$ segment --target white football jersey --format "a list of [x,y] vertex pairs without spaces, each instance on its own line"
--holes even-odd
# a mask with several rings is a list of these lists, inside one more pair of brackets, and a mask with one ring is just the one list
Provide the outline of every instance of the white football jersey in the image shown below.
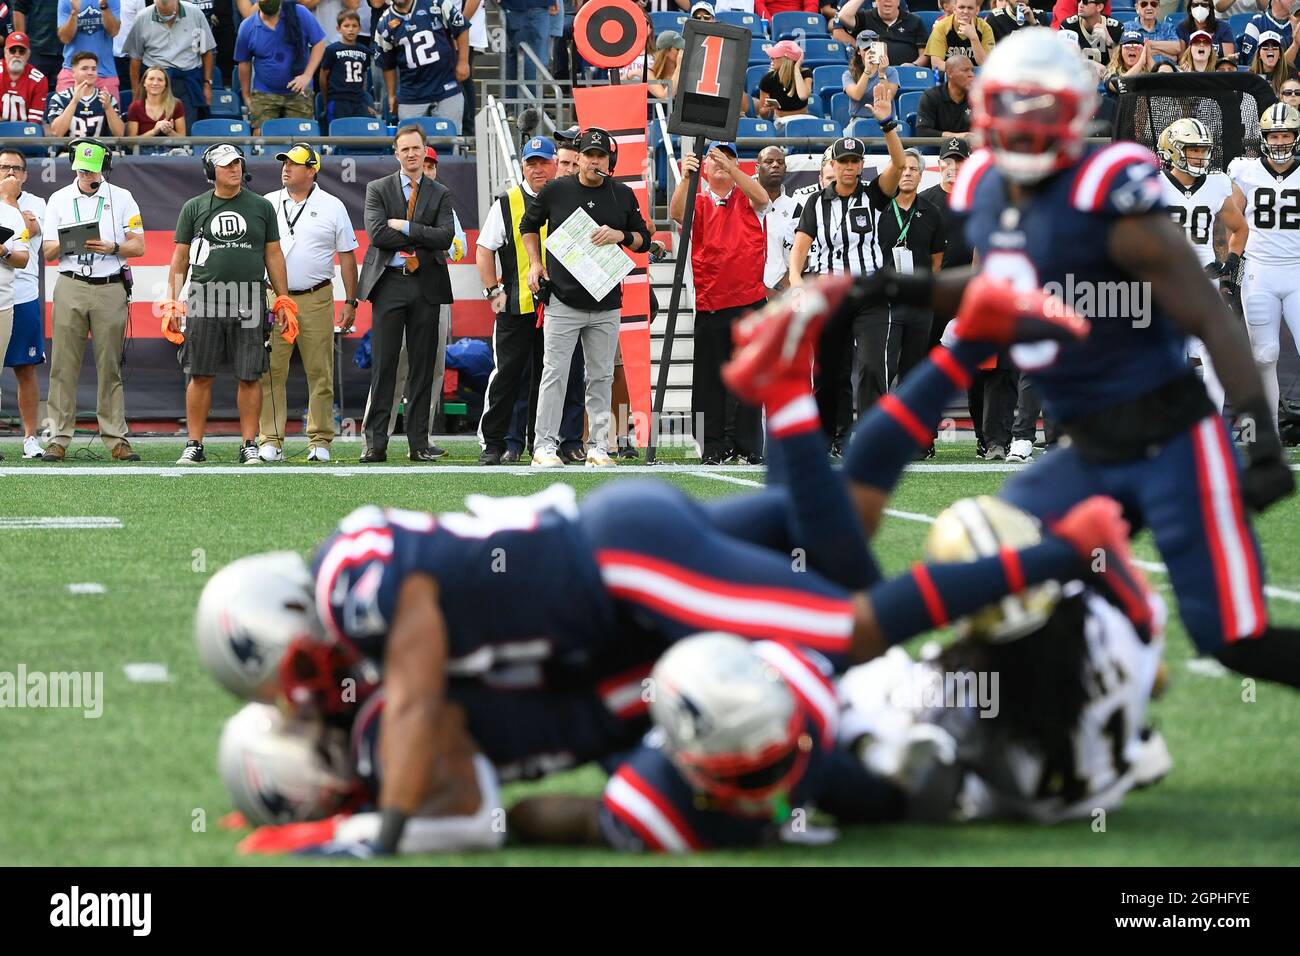
[[1232,161],[1227,174],[1245,195],[1245,215],[1249,228],[1245,257],[1257,263],[1294,266],[1300,264],[1300,162],[1294,163],[1284,177],[1277,175],[1262,157],[1254,159],[1243,157]]
[[[842,706],[840,740],[846,744],[866,738],[873,742],[858,753],[873,770],[908,763],[908,756],[890,758],[889,749],[916,748],[915,724],[932,723],[946,730],[955,743],[956,763],[950,768],[935,767],[931,775],[912,768],[910,797],[925,808],[915,815],[933,818],[940,815],[965,819],[1008,818],[1047,823],[1088,818],[1095,809],[1114,809],[1133,786],[1151,782],[1168,769],[1168,756],[1158,735],[1145,737],[1145,715],[1164,646],[1160,635],[1143,644],[1127,617],[1103,599],[1088,591],[1085,634],[1089,650],[1084,677],[1091,696],[1082,709],[1074,735],[1074,754],[1069,767],[1048,767],[1041,753],[1009,743],[976,708],[933,707],[933,693],[953,679],[940,673],[937,662],[904,661],[895,654],[849,670],[839,683]],[[1164,605],[1156,599],[1157,636],[1163,633]]]
[[1227,174],[1219,172],[1210,173],[1194,181],[1191,187],[1185,187],[1166,171],[1161,180],[1164,191],[1164,198],[1176,223],[1186,234],[1203,267],[1215,261],[1213,242],[1213,224],[1223,205],[1232,195],[1233,183]]

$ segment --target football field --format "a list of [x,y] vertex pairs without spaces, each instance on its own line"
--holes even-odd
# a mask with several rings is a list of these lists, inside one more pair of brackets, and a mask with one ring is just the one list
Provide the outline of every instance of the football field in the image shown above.
[[[213,572],[239,556],[275,548],[309,553],[347,511],[368,502],[431,511],[459,510],[467,493],[530,494],[559,479],[572,483],[580,494],[619,475],[570,467],[562,472],[471,468],[478,446],[468,441],[450,442],[451,460],[417,468],[406,463],[404,442],[393,442],[388,467],[358,466],[359,445],[337,444],[331,466],[307,466],[303,454],[284,465],[234,466],[235,444],[210,444],[211,464],[184,471],[174,464],[181,442],[140,442],[141,464],[124,466],[69,458],[63,466],[19,461],[21,443],[0,440],[0,574],[0,673],[101,672],[100,716],[56,707],[0,708],[0,863],[15,865],[238,865],[301,861],[236,854],[241,832],[220,825],[230,806],[214,767],[218,733],[239,704],[202,671],[192,641],[192,615],[200,591]],[[1196,662],[1174,607],[1166,650],[1173,683],[1149,715],[1168,742],[1175,769],[1157,786],[1132,795],[1098,827],[1087,821],[1047,828],[1005,824],[921,826],[903,824],[845,829],[828,847],[785,846],[675,860],[627,857],[600,850],[543,850],[510,845],[501,853],[410,858],[402,863],[615,865],[636,862],[742,865],[1290,865],[1300,850],[1300,695],[1269,683],[1251,686],[1208,661]],[[971,442],[941,443],[938,460],[909,470],[873,547],[887,573],[897,572],[918,558],[929,518],[961,496],[993,492],[1013,467],[976,462]],[[1300,626],[1300,498],[1292,498],[1257,521],[1268,569],[1271,614],[1281,623]],[[762,481],[761,469],[687,469],[671,464],[654,472],[699,498],[741,493]],[[505,789],[506,805],[526,792],[599,792],[604,776],[590,767]],[[1172,603],[1166,579],[1154,565],[1150,579]],[[1147,538],[1140,538],[1138,556],[1158,562]]]

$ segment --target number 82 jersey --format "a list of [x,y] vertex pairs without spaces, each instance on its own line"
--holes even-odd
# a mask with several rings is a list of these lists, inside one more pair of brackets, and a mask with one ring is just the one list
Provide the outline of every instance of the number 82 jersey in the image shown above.
[[1245,215],[1249,228],[1246,250],[1247,258],[1254,262],[1269,265],[1300,265],[1300,163],[1294,163],[1280,176],[1261,158],[1242,158],[1232,161],[1227,174],[1242,191],[1246,200]]

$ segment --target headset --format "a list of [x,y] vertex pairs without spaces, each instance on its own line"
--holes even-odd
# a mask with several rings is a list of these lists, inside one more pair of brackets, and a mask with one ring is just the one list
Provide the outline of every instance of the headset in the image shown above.
[[112,153],[110,148],[104,143],[92,137],[83,137],[69,142],[70,159],[75,157],[75,152],[78,146],[83,145],[90,145],[98,147],[104,151],[104,157],[101,171],[101,175],[106,176],[110,173],[112,162]]
[[214,144],[204,151],[202,155],[202,162],[206,178],[209,183],[215,183],[216,168],[210,158],[210,154],[216,149],[222,146],[228,146],[238,153],[243,171],[243,182],[248,183],[252,181],[252,177],[248,170],[244,152],[239,146],[232,144]]
[[617,162],[619,149],[617,141],[606,129],[592,126],[583,129],[578,139],[580,141],[581,137],[592,131],[600,132],[604,137],[609,146],[608,150],[609,164],[608,176],[613,177]]

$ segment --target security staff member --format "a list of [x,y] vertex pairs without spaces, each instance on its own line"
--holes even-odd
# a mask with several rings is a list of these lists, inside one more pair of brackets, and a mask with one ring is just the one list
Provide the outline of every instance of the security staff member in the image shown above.
[[594,246],[617,244],[633,252],[648,249],[651,238],[631,188],[611,178],[611,151],[617,151],[608,132],[591,127],[579,139],[579,168],[577,176],[559,177],[547,184],[524,214],[520,233],[530,261],[527,286],[536,296],[543,278],[549,279],[552,295],[545,313],[545,347],[532,467],[559,467],[563,464],[557,453],[565,388],[575,344],[581,339],[586,371],[586,407],[591,441],[586,460],[588,466],[605,467],[615,464],[607,451],[611,422],[611,391],[621,312],[621,283],[597,301],[561,263],[549,258],[543,263],[540,231],[557,229],[580,207],[597,225],[588,238]]
[[[884,131],[890,162],[870,184],[861,181],[865,147],[861,140],[850,137],[837,139],[830,149],[835,181],[806,199],[790,255],[789,280],[793,290],[803,287],[809,250],[816,243],[817,259],[811,263],[811,271],[820,274],[868,275],[888,265],[876,229],[877,214],[889,207],[905,167],[904,151],[892,115],[892,93],[888,84],[876,85],[871,109]],[[829,329],[823,338],[814,390],[824,431],[832,438],[832,455],[847,436],[846,418],[839,406],[850,379],[854,338],[862,351],[869,337],[887,332],[889,316],[887,303],[868,301],[850,323]]]
[[[144,255],[144,231],[138,205],[129,191],[107,183],[104,176],[111,168],[111,158],[105,145],[90,139],[71,143],[72,165],[77,181],[51,194],[42,230],[42,249],[46,263],[56,263],[59,274],[53,293],[53,317],[48,406],[52,435],[42,459],[48,462],[63,462],[75,429],[77,381],[89,333],[93,350],[98,385],[96,407],[100,437],[116,461],[140,461],[127,439],[127,426],[120,365],[127,327],[129,294],[123,270],[129,258]],[[97,222],[99,238],[87,240],[82,253],[62,254],[58,228],[82,222]]]
[[282,189],[265,195],[275,209],[291,296],[298,308],[299,336],[293,344],[273,336],[269,372],[263,376],[259,444],[262,461],[281,461],[287,416],[286,382],[291,356],[296,345],[301,357],[309,388],[308,421],[308,462],[329,462],[334,429],[334,261],[337,254],[345,299],[338,323],[345,333],[352,329],[356,316],[357,263],[355,253],[358,244],[345,207],[338,198],[326,192],[316,182],[322,160],[309,143],[298,143],[275,157],[282,162]]

